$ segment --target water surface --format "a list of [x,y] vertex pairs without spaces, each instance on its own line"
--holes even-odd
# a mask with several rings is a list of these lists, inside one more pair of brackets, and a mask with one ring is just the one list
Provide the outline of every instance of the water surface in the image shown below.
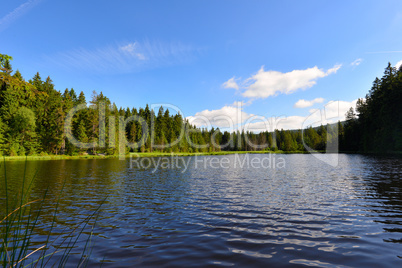
[[[149,168],[131,167],[129,160],[107,159],[40,161],[28,161],[25,175],[31,178],[38,169],[32,192],[32,199],[41,196],[49,188],[49,213],[45,210],[39,226],[37,239],[46,234],[52,217],[50,210],[64,185],[55,231],[59,234],[65,233],[90,214],[108,197],[101,207],[94,233],[90,266],[97,266],[103,261],[103,267],[152,266],[156,267],[229,266],[266,267],[270,266],[361,267],[402,267],[402,159],[359,155],[339,155],[339,166],[333,167],[318,160],[312,155],[272,155],[276,160],[283,159],[284,167],[257,168],[249,165],[240,166],[238,161],[246,157],[262,159],[268,155],[213,156],[219,160],[228,159],[230,168],[209,166],[207,158],[212,156],[182,157],[190,167],[172,165],[168,168],[155,168],[155,160],[149,159]],[[24,173],[24,162],[6,162],[7,176],[14,186],[10,191],[17,191]],[[177,158],[161,159],[171,164],[177,163]],[[83,247],[87,233],[76,246]],[[74,254],[71,259],[74,266]]]

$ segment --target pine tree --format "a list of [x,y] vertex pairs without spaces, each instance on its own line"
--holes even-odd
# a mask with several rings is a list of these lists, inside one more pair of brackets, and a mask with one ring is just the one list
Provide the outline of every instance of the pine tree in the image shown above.
[[18,144],[21,151],[18,154],[24,155],[27,150],[31,154],[35,154],[35,142],[36,136],[35,129],[36,121],[35,116],[33,111],[25,107],[20,107],[14,116],[12,121],[11,128],[12,139]]
[[25,81],[24,80],[19,70],[17,69],[15,73],[14,72],[13,77],[21,81]]
[[[77,137],[78,141],[82,142],[83,143],[88,143],[89,141],[88,137],[86,133],[86,128],[84,120],[80,120],[78,124],[77,133]],[[78,150],[82,153],[86,151],[86,149],[84,148],[79,148]]]
[[85,95],[83,92],[84,91],[81,91],[78,98],[77,103],[78,104],[86,104],[86,100]]
[[55,90],[52,80],[48,77],[44,83],[40,83],[40,77],[38,73],[36,74],[33,80],[33,84],[39,86],[41,91],[44,93],[41,98],[41,105],[37,105],[36,109],[38,116],[37,132],[40,140],[41,146],[45,152],[48,152],[54,154],[58,154],[60,149],[61,149],[64,138],[64,119],[65,115],[63,109],[63,104],[62,97],[59,91]]
[[78,101],[78,98],[73,88],[71,88],[69,92],[70,97],[74,105],[77,105]]
[[43,82],[39,73],[38,71],[33,78],[33,79],[29,81],[38,91],[43,91],[43,83],[45,82]]

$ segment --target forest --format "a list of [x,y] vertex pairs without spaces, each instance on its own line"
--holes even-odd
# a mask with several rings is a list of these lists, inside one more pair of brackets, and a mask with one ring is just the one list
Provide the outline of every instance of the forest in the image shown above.
[[[126,152],[190,152],[243,151],[273,151],[296,152],[305,151],[309,148],[322,152],[329,147],[342,152],[393,152],[402,150],[402,67],[398,70],[388,64],[382,78],[375,78],[372,87],[364,98],[359,99],[355,108],[351,107],[346,116],[346,121],[319,127],[295,130],[279,130],[254,133],[247,131],[221,132],[219,128],[198,128],[190,123],[180,114],[170,114],[169,110],[162,107],[156,112],[147,105],[143,108],[119,108],[107,97],[94,91],[89,101],[81,90],[80,94],[73,89],[66,89],[62,92],[56,89],[50,77],[43,80],[38,72],[32,79],[25,81],[19,70],[13,71],[11,63],[12,57],[0,53],[0,154],[6,156],[43,155],[73,155],[94,154],[117,155],[121,144]],[[71,142],[65,130],[65,123],[72,108],[79,106],[83,107],[72,116],[69,131],[79,142],[87,144],[87,146],[77,146]],[[124,119],[124,132],[118,132]],[[101,114],[99,110],[102,104],[105,108]],[[140,118],[144,120],[129,120],[129,118]]]

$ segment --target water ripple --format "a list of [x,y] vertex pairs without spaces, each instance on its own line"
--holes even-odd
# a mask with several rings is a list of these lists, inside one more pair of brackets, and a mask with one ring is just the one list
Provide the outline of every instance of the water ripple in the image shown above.
[[[195,157],[189,157],[191,168],[161,169],[130,169],[129,163],[113,159],[68,161],[29,162],[28,173],[40,166],[39,179],[33,190],[33,197],[39,196],[48,185],[52,196],[57,197],[57,191],[66,180],[64,193],[58,217],[57,231],[62,233],[65,227],[72,226],[97,208],[106,196],[94,233],[94,246],[90,266],[97,266],[102,260],[105,267],[130,267],[134,266],[173,267],[237,266],[256,267],[276,266],[287,267],[301,266],[322,267],[394,267],[402,265],[402,159],[356,155],[341,155],[338,167],[331,167],[319,162],[311,155],[275,155],[286,160],[286,169],[255,169],[248,167],[241,168],[233,166],[229,169],[213,169],[195,168]],[[46,215],[40,225],[44,233],[52,215]],[[21,168],[18,163],[13,163],[7,168],[17,175]],[[220,158],[225,157],[234,162],[234,156],[216,156]],[[261,158],[265,155],[253,155]]]

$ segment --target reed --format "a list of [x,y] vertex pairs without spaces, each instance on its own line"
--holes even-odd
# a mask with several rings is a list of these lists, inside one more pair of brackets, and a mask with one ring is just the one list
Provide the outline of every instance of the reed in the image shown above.
[[[7,175],[7,166],[5,161],[1,164],[4,171],[4,179],[0,188],[0,267],[37,267],[54,266],[63,267],[71,263],[71,254],[75,254],[74,265],[85,267],[88,263],[92,250],[92,241],[93,231],[102,202],[99,207],[78,224],[71,228],[66,228],[62,231],[55,231],[60,204],[65,183],[63,185],[54,204],[51,207],[49,212],[49,204],[55,201],[50,199],[47,188],[41,198],[31,198],[32,187],[37,173],[31,179],[26,178],[27,161],[25,164],[24,175],[22,179],[21,186],[17,193],[9,191],[11,188],[10,181]],[[39,234],[38,229],[46,221],[42,221],[45,208],[47,215],[52,215],[52,218],[45,228],[48,235]],[[87,235],[86,242],[82,246],[83,242],[78,243],[83,234]],[[77,262],[77,249],[80,255],[78,263]]]

